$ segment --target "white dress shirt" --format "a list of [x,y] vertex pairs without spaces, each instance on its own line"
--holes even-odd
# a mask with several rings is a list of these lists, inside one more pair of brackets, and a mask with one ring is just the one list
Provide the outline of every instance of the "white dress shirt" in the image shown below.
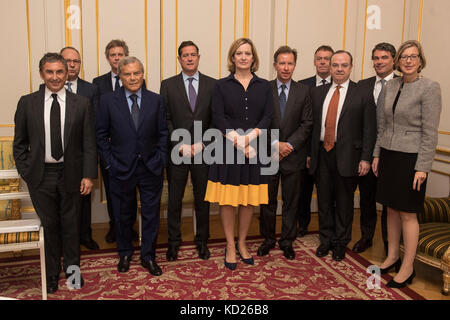
[[316,87],[319,86],[323,85],[322,80],[326,80],[326,84],[332,83],[331,82],[331,76],[330,74],[327,78],[323,79],[320,76],[316,75]]
[[[59,163],[64,161],[64,156],[58,161],[53,158],[51,154],[51,143],[50,120],[50,116],[51,106],[53,101],[52,92],[45,86],[44,105],[44,117],[45,139],[45,163]],[[61,134],[63,150],[64,152],[64,128],[65,122],[66,100],[66,90],[64,86],[60,91],[56,92],[58,101],[60,105],[61,125]]]
[[72,81],[66,81],[65,88],[68,89],[68,82],[72,83],[71,84],[71,87],[72,93],[77,93],[77,83],[78,78]]
[[[119,76],[112,71],[111,72],[111,78],[113,91],[114,91],[116,90],[115,86],[116,80],[115,76]],[[122,83],[120,77],[119,78],[119,83],[121,87],[122,85]]]
[[[324,142],[325,126],[326,118],[328,110],[329,105],[334,92],[336,90],[337,84],[333,82],[328,92],[324,101],[322,115],[322,120],[320,140]],[[350,82],[349,78],[347,81],[341,84],[341,88],[339,90],[340,95],[339,98],[338,108],[336,120],[335,133],[335,142],[337,137],[337,132],[339,119],[345,99],[348,88]]]
[[[375,82],[373,94],[374,94],[374,100],[377,105],[377,103],[378,97],[380,93],[382,88],[382,84],[381,82],[382,78],[377,75],[376,76],[376,82]],[[386,80],[386,82],[394,78],[394,72],[393,72],[384,78],[382,79]],[[386,83],[385,84],[386,86]]]

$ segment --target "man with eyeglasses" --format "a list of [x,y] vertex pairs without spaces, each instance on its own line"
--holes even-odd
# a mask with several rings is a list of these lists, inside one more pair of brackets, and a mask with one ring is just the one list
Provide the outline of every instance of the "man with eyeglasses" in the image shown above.
[[[96,86],[80,78],[79,77],[81,66],[81,60],[80,55],[77,49],[73,47],[64,47],[60,52],[61,56],[66,60],[68,68],[68,76],[65,85],[66,89],[71,92],[88,98],[91,102],[92,108],[96,109],[98,98],[98,91]],[[80,243],[90,250],[95,250],[99,249],[98,244],[92,239],[91,218],[91,193],[86,195],[81,195],[80,216]]]

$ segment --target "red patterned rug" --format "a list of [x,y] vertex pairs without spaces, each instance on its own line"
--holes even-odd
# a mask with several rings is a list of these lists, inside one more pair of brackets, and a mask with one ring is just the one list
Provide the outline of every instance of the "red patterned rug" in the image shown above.
[[[178,261],[168,263],[165,258],[166,249],[162,247],[157,250],[157,260],[164,273],[159,277],[152,276],[139,264],[139,249],[135,252],[129,272],[121,275],[116,268],[118,260],[116,252],[111,250],[82,254],[81,269],[85,284],[81,290],[70,290],[65,283],[65,277],[60,280],[58,291],[47,298],[57,300],[124,300],[242,300],[246,299],[271,300],[425,300],[409,288],[397,289],[386,288],[386,284],[392,277],[388,275],[381,277],[380,288],[369,289],[367,281],[371,275],[365,271],[371,263],[347,249],[346,259],[340,262],[333,261],[330,255],[321,259],[314,256],[318,243],[318,234],[310,234],[295,241],[296,260],[287,261],[279,249],[273,249],[267,257],[256,257],[256,251],[262,240],[254,239],[248,241],[248,248],[255,258],[255,266],[249,266],[239,261],[237,269],[232,272],[224,267],[224,242],[210,243],[211,258],[206,261],[199,259],[194,245],[185,245],[180,249]],[[36,256],[18,260],[6,259],[0,260],[0,296],[19,299],[41,299],[41,289],[39,260]]]

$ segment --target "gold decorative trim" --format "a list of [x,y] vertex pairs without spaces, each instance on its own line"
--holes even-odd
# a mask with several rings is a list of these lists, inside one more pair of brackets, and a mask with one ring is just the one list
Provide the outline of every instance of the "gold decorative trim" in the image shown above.
[[434,160],[440,162],[448,164],[450,164],[450,160],[443,159],[439,158],[434,158]]
[[403,15],[402,32],[402,39],[401,41],[403,44],[404,40],[405,27],[406,13],[406,0],[403,0]]
[[145,42],[145,79],[147,86],[148,84],[148,29],[148,11],[147,0],[144,0],[144,20],[145,28],[144,32],[145,38],[144,44]]
[[175,39],[175,48],[176,52],[175,57],[175,68],[176,72],[174,73],[178,74],[178,58],[177,60],[178,55],[177,51],[178,43],[178,24],[179,26],[178,19],[179,21],[178,17],[179,5],[178,0],[176,0],[176,21],[175,30],[176,34]]
[[343,35],[343,44],[342,49],[345,50],[346,36],[346,31],[347,9],[347,0],[345,0],[344,9],[344,18]]
[[13,124],[0,124],[0,128],[13,128],[16,126]]
[[32,73],[31,68],[32,67],[31,60],[31,45],[30,28],[30,24],[29,5],[29,0],[26,0],[26,11],[27,31],[27,39],[28,59],[29,79],[30,93],[33,93]]
[[71,31],[67,24],[69,17],[70,19],[70,14],[68,13],[68,9],[70,5],[70,0],[64,0],[64,15],[65,19],[64,20],[65,24],[64,29],[65,27],[65,46],[72,46]]
[[221,76],[221,72],[222,54],[222,17],[223,5],[223,1],[221,0],[219,0],[219,57],[218,55],[219,64],[218,77],[220,80]]
[[438,133],[441,134],[446,135],[450,135],[450,132],[448,131],[439,130]]
[[361,78],[362,79],[364,79],[364,73],[365,55],[366,42],[367,28],[367,14],[368,0],[366,0],[365,3],[364,21],[364,25],[363,42],[362,59]]
[[83,49],[83,33],[82,28],[83,24],[82,19],[82,0],[79,0],[78,3],[79,3],[80,17],[80,45],[81,63],[81,78],[84,79],[84,68]]
[[0,141],[5,142],[7,142],[14,141],[14,137],[12,136],[0,136]]
[[420,0],[419,11],[419,15],[418,28],[417,41],[421,42],[420,41],[421,33],[422,17],[423,5],[423,0]]
[[163,34],[164,36],[163,29],[163,25],[164,27],[163,20],[163,0],[160,0],[160,81],[164,80],[163,79],[163,65],[164,61],[163,56],[163,47],[164,43]]
[[248,38],[249,36],[249,23],[250,5],[250,0],[244,0],[243,13],[243,37]]
[[99,40],[99,0],[96,0],[96,36],[97,54],[97,76],[101,75],[100,74],[100,59]]
[[289,0],[286,0],[286,22],[285,39],[285,44],[287,47],[288,37],[288,30],[289,14]]
[[237,20],[237,0],[234,0],[234,38],[233,38],[235,42],[236,38],[236,27],[237,23],[236,18]]
[[450,149],[443,148],[441,147],[437,147],[436,150],[437,153],[446,154],[446,155],[450,155]]
[[437,170],[433,169],[431,169],[431,173],[432,172],[443,175],[450,177],[450,173]]

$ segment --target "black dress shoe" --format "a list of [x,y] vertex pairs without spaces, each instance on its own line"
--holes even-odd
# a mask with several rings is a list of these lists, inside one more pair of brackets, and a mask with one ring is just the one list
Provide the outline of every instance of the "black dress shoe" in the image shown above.
[[412,282],[416,274],[414,269],[412,273],[404,282],[400,283],[397,282],[393,279],[389,281],[386,285],[387,287],[392,288],[402,288],[406,286],[406,284],[412,284]]
[[55,277],[48,277],[46,283],[47,281],[47,292],[48,294],[52,294],[56,292],[58,289],[58,285],[59,277],[57,276],[53,276]]
[[345,246],[336,246],[333,250],[332,258],[333,260],[338,262],[344,260],[345,258]]
[[294,260],[295,258],[295,251],[294,251],[292,246],[285,246],[287,247],[282,247],[281,249],[283,252],[285,257],[289,260]]
[[143,267],[149,270],[150,274],[155,275],[153,276],[158,276],[162,275],[162,271],[160,267],[157,264],[155,260],[151,260],[147,261],[142,260],[141,263]]
[[86,247],[87,249],[92,250],[98,250],[99,248],[98,244],[91,238],[87,239],[82,239],[80,242],[80,244]]
[[225,247],[225,254],[224,263],[225,267],[232,271],[236,269],[237,265],[237,262],[233,263],[229,262],[226,261],[227,250]]
[[372,240],[368,239],[361,238],[358,242],[356,242],[352,250],[353,252],[357,253],[361,253],[365,251],[367,249],[371,247],[372,247]]
[[297,233],[297,237],[301,237],[300,238],[305,236],[307,234],[307,230],[302,229],[298,229]]
[[268,252],[275,247],[275,244],[270,244],[265,241],[264,241],[258,249],[257,252],[257,256],[264,256],[270,253]]
[[105,238],[107,243],[112,243],[116,242],[116,239],[115,228],[110,226],[110,228]]
[[396,268],[393,270],[398,273],[400,269],[401,265],[401,261],[400,256],[396,261],[396,262],[389,266],[385,268],[380,268],[381,275],[382,274],[387,274],[392,268]]
[[131,258],[131,256],[121,256],[119,260],[119,262],[117,268],[119,272],[124,273],[128,271],[130,266]]
[[320,244],[318,248],[316,250],[316,256],[318,257],[322,257],[327,256],[331,248],[331,245],[321,244]]
[[210,252],[208,248],[207,247],[206,243],[202,243],[197,245],[197,249],[199,257],[203,260],[208,260],[210,257]]
[[169,245],[166,253],[166,257],[168,261],[173,261],[177,260],[178,256],[179,246]]
[[236,251],[237,253],[240,257],[242,261],[246,264],[250,265],[254,265],[254,258],[252,256],[249,258],[244,258],[240,253],[238,243],[236,243]]

